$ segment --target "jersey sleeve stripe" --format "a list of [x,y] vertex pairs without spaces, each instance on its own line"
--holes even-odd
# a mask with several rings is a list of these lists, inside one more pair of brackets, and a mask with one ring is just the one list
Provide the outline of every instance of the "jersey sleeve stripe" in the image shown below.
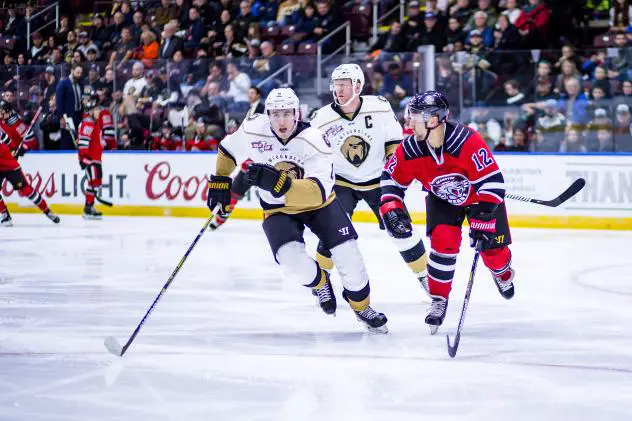
[[[500,176],[500,182],[504,182],[500,169],[491,172],[477,179],[471,181],[472,184],[478,184],[485,180],[494,176],[498,175]],[[489,181],[499,181],[497,178],[494,179]]]
[[393,199],[398,200],[402,202],[404,201],[403,197],[396,195],[397,194],[385,193],[383,192],[381,196],[381,201],[384,202],[390,199]]
[[481,195],[486,195],[490,196],[494,198],[493,202],[497,202],[499,203],[503,202],[503,198],[494,193],[490,191],[479,191],[478,194]]
[[411,147],[409,140],[409,138],[407,138],[402,144],[403,149],[405,153],[405,158],[409,159],[413,159],[414,158],[414,154],[412,153],[410,149]]
[[465,126],[459,126],[461,127],[453,142],[448,146],[448,151],[451,153],[455,153],[469,136],[469,131],[466,130]]
[[218,147],[218,149],[234,162],[236,165],[238,164],[236,160],[232,154],[220,143]]

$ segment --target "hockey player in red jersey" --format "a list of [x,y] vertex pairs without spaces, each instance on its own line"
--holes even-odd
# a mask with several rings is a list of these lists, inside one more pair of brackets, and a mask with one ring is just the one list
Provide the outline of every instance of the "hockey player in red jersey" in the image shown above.
[[101,110],[97,103],[98,98],[92,89],[85,89],[83,96],[84,116],[78,130],[78,151],[79,163],[82,170],[86,170],[87,184],[85,192],[85,204],[83,213],[84,219],[101,219],[102,213],[97,211],[94,204],[102,183],[102,160],[103,146],[101,142],[101,131],[102,127],[98,124],[98,120]]
[[98,131],[100,134],[100,141],[103,149],[112,150],[117,150],[116,134],[114,124],[113,116],[107,108],[103,107],[99,107],[99,112],[96,120]]
[[386,165],[381,179],[382,195],[380,211],[387,229],[395,236],[405,235],[411,228],[411,219],[403,203],[405,191],[413,180],[419,180],[428,194],[426,198],[426,221],[427,233],[431,241],[431,250],[428,263],[429,281],[429,292],[433,300],[431,308],[425,320],[428,325],[440,326],[445,318],[450,290],[461,240],[461,227],[466,217],[470,225],[470,244],[478,248],[485,266],[489,268],[500,294],[508,300],[514,296],[513,278],[515,273],[511,266],[511,254],[508,246],[512,241],[504,201],[505,188],[503,176],[489,149],[479,133],[461,124],[448,122],[449,106],[444,94],[432,90],[415,96],[406,108],[406,118],[414,133],[404,139]]
[[[60,218],[50,210],[46,202],[40,195],[28,182],[21,169],[16,157],[22,156],[27,149],[22,141],[23,137],[27,139],[34,137],[28,127],[13,110],[10,104],[5,101],[0,101],[0,189],[5,179],[10,183],[20,196],[27,197],[54,223],[60,223]],[[0,194],[0,226],[12,226],[12,220],[9,212]]]

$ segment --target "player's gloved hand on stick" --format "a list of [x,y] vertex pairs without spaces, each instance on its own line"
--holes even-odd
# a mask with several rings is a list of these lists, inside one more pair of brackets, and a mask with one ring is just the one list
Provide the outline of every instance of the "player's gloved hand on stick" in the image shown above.
[[250,185],[259,187],[264,190],[268,191],[275,197],[281,197],[290,189],[292,181],[287,172],[278,170],[271,166],[266,164],[252,163],[247,166],[245,181]]
[[29,147],[24,144],[23,144],[17,149],[16,154],[17,157],[21,157],[24,156],[25,153],[29,151]]
[[390,201],[383,202],[380,207],[380,212],[385,226],[389,233],[395,238],[406,238],[410,236],[412,232],[412,226],[411,219],[402,202],[398,200],[388,200]]
[[84,157],[80,157],[80,166],[82,170],[84,170],[93,162],[89,159]]
[[469,232],[470,240],[470,244],[473,248],[480,240],[480,247],[484,250],[492,245],[495,238],[496,226],[495,212],[498,205],[487,202],[479,202],[469,208],[468,212],[470,228]]
[[231,212],[230,206],[231,198],[232,177],[211,175],[208,182],[208,194],[207,205],[213,212],[217,204],[221,205],[217,213],[221,216],[225,216]]

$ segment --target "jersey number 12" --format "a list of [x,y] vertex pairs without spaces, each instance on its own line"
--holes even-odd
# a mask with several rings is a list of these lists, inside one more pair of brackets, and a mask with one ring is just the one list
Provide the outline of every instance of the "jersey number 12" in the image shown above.
[[490,157],[489,152],[484,148],[482,148],[477,151],[477,153],[472,155],[471,158],[474,162],[476,166],[477,171],[481,171],[485,168],[489,167],[495,161]]

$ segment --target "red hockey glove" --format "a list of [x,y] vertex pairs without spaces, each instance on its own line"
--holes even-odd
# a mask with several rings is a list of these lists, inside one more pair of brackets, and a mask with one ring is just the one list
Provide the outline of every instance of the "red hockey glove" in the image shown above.
[[411,236],[412,230],[412,226],[411,219],[402,202],[398,200],[390,200],[382,203],[380,207],[380,215],[381,215],[385,226],[390,235],[391,235],[395,238],[406,238]]

